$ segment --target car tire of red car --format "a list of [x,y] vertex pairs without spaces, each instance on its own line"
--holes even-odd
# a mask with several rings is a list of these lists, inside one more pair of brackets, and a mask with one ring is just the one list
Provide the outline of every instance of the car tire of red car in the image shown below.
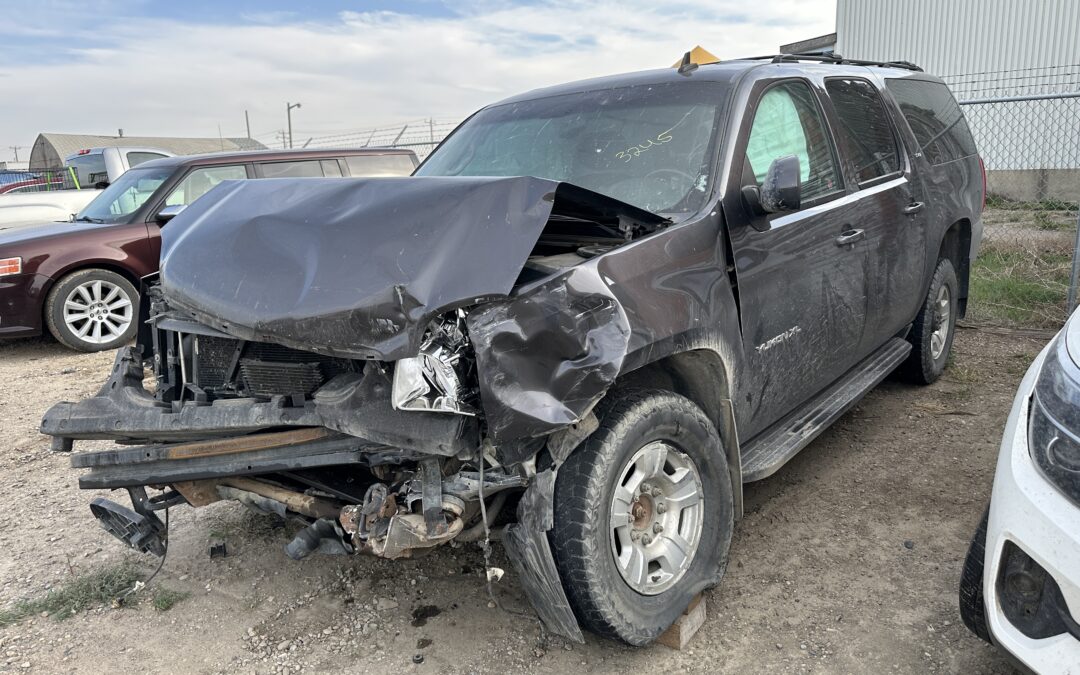
[[133,285],[122,276],[112,271],[100,269],[86,269],[74,272],[60,279],[53,287],[47,296],[44,314],[49,331],[62,344],[77,351],[92,352],[115,349],[129,342],[136,334],[139,296]]
[[652,642],[680,616],[699,592],[718,583],[725,569],[733,530],[733,498],[726,460],[716,428],[698,406],[681,396],[665,390],[631,390],[613,392],[596,407],[601,426],[570,455],[557,472],[554,500],[554,521],[549,537],[567,596],[581,625],[598,634],[639,646]]
[[958,303],[958,284],[954,268],[950,260],[943,258],[938,261],[926,296],[907,338],[913,348],[907,359],[898,367],[897,374],[904,380],[918,384],[927,385],[936,381],[944,371],[950,354],[955,331]]

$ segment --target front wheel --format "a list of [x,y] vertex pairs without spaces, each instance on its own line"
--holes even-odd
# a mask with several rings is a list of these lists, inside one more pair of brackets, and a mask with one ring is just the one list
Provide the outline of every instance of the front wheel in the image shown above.
[[115,349],[134,338],[137,327],[136,320],[139,296],[133,285],[122,276],[111,271],[99,269],[88,269],[75,272],[61,279],[50,292],[46,300],[45,317],[49,330],[57,340],[69,348],[85,352],[91,352]]
[[595,633],[635,645],[647,645],[676,620],[697,593],[718,582],[724,571],[733,528],[733,499],[727,464],[717,432],[702,410],[684,397],[666,391],[635,390],[614,393],[597,407],[601,425],[560,467],[555,485],[554,524],[549,536],[565,590],[580,622]]
[[947,259],[940,259],[934,272],[927,295],[908,336],[913,348],[907,359],[898,369],[898,374],[904,379],[913,383],[927,385],[936,381],[944,371],[950,353],[955,331],[958,303],[958,283],[952,263]]

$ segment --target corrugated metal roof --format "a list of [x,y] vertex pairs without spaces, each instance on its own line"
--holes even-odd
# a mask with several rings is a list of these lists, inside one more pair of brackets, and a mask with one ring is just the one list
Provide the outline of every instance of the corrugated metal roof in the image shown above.
[[1075,65],[1080,64],[1080,42],[1077,38],[1077,28],[1080,24],[1080,2],[1074,0],[864,0],[837,0],[837,52],[847,58],[878,60],[908,60],[937,75],[951,76],[949,83],[958,94],[986,89],[989,82],[999,82],[1002,89],[1033,84],[1068,86],[1077,82]]
[[35,141],[31,157],[31,164],[35,166],[48,166],[58,163],[62,164],[63,159],[81,149],[96,147],[144,147],[157,148],[182,155],[230,151],[265,150],[266,146],[256,140],[245,138],[190,138],[168,137],[109,136],[55,133],[41,133]]

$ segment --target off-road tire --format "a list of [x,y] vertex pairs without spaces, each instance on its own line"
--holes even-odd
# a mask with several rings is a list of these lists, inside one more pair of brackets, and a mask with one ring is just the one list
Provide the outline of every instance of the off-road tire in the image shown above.
[[983,591],[985,548],[988,518],[988,510],[984,514],[970,544],[963,566],[959,590],[959,606],[961,618],[969,630],[984,641],[991,642],[986,616],[985,600]]
[[[61,344],[76,351],[93,352],[116,349],[132,340],[137,331],[137,325],[139,294],[134,286],[122,276],[112,271],[100,269],[86,269],[74,272],[60,279],[53,287],[47,296],[44,311],[44,317],[48,330]],[[63,313],[65,301],[78,286],[94,280],[106,281],[120,288],[131,300],[131,310],[133,319],[124,332],[114,339],[100,344],[94,344],[80,338],[65,322]]]
[[[601,426],[559,467],[554,494],[554,524],[549,537],[565,591],[580,623],[595,634],[639,646],[650,643],[675,621],[699,592],[718,583],[726,567],[733,526],[733,499],[727,463],[717,431],[701,409],[682,396],[663,390],[630,389],[612,393],[596,407]],[[638,593],[623,579],[611,551],[609,521],[613,491],[622,468],[639,449],[656,440],[666,441],[692,459],[700,477],[703,503],[702,528],[696,552],[685,574],[668,589],[654,596]]]
[[[958,283],[954,268],[950,260],[943,258],[938,261],[926,296],[907,338],[913,348],[907,359],[899,367],[896,373],[901,379],[915,384],[928,385],[936,381],[942,374],[948,361],[954,336],[958,309]],[[948,331],[944,348],[936,360],[932,354],[932,337],[938,326],[935,306],[942,286],[946,286],[949,293],[950,309]]]

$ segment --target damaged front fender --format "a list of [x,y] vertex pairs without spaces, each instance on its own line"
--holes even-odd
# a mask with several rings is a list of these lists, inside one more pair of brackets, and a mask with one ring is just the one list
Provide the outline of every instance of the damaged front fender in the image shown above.
[[579,421],[605,393],[622,369],[631,333],[627,315],[597,271],[596,263],[585,263],[521,292],[511,299],[479,306],[468,315],[469,333],[475,347],[481,397],[490,436],[497,443],[520,438],[542,436]]

